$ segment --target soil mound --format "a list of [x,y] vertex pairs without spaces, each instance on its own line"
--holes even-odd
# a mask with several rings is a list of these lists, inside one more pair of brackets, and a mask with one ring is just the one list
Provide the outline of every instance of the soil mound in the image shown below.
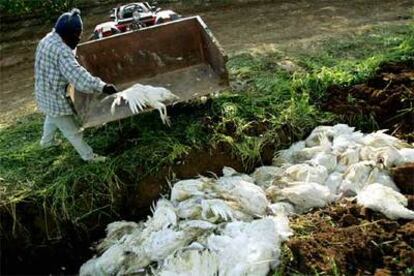
[[322,108],[342,116],[347,120],[352,120],[361,114],[365,117],[374,119],[381,129],[389,129],[392,134],[409,142],[414,142],[414,61],[410,61],[404,63],[386,64],[379,69],[373,78],[364,83],[346,87],[334,86],[328,89],[326,102],[322,106]]
[[393,179],[397,186],[398,186],[402,193],[412,195],[414,195],[414,163],[409,163],[397,167],[393,169],[392,168],[392,173]]
[[390,273],[378,275],[409,275],[410,271],[414,265],[414,252],[411,247],[414,239],[414,221],[391,221],[386,219],[378,213],[374,213],[367,209],[363,209],[352,202],[343,202],[317,211],[297,218],[295,225],[296,231],[310,231],[304,235],[297,235],[289,240],[287,244],[293,254],[294,262],[288,265],[290,270],[306,273],[310,271],[326,272],[334,274],[339,272],[351,275],[370,275],[386,271]]

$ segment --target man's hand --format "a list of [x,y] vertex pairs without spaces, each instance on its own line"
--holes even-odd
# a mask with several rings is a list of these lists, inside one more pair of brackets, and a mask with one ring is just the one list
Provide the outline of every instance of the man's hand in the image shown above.
[[117,88],[112,84],[106,84],[103,88],[102,93],[109,95],[110,95],[114,94],[118,92]]

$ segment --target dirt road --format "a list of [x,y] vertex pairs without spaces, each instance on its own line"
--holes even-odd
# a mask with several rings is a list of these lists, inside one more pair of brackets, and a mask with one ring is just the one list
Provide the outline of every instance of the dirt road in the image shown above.
[[[409,19],[412,12],[412,0],[379,1],[375,0],[326,0],[308,1],[287,0],[268,3],[255,3],[207,9],[201,12],[193,11],[184,13],[184,15],[201,15],[225,49],[231,54],[253,48],[257,51],[264,51],[276,48],[307,48],[312,46],[314,41],[341,34],[366,29],[378,24],[406,24],[413,21]],[[9,121],[15,117],[35,111],[35,105],[33,99],[33,63],[35,47],[39,39],[52,28],[51,23],[34,26],[29,22],[23,22],[18,27],[14,26],[1,33],[0,56],[0,75],[1,79],[0,100],[0,123]],[[101,7],[85,13],[85,37],[89,34],[95,25],[107,19],[107,9]],[[179,7],[172,7],[179,11]]]

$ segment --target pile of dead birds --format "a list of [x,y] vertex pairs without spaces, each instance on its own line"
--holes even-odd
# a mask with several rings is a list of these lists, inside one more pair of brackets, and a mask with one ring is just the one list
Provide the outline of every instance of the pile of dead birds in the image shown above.
[[160,199],[153,208],[153,215],[144,222],[139,223],[122,221],[112,223],[107,226],[107,236],[96,248],[98,255],[85,263],[80,270],[80,275],[122,275],[143,272],[158,275],[266,275],[278,265],[281,243],[286,240],[293,234],[289,226],[288,215],[299,214],[320,207],[344,197],[356,197],[358,203],[368,208],[382,213],[390,219],[414,219],[414,212],[406,208],[407,200],[399,191],[389,173],[391,167],[414,161],[414,147],[381,131],[368,134],[364,134],[344,124],[316,127],[306,140],[295,143],[288,149],[278,152],[273,161],[273,166],[258,167],[251,175],[241,174],[230,168],[225,167],[221,178],[199,178],[180,181],[174,184],[168,197]]

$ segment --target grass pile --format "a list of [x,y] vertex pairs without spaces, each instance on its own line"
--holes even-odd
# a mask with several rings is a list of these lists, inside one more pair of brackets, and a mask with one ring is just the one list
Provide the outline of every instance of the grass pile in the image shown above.
[[[280,51],[258,54],[245,53],[233,56],[227,64],[233,88],[214,97],[206,103],[196,103],[173,110],[172,127],[168,128],[161,123],[156,112],[147,113],[86,131],[86,140],[98,153],[109,156],[110,160],[103,164],[88,164],[81,161],[69,143],[65,139],[61,146],[44,150],[39,147],[43,118],[40,114],[30,114],[0,127],[0,207],[14,215],[17,204],[25,202],[46,209],[58,220],[67,220],[79,223],[86,222],[91,215],[116,219],[122,200],[122,193],[127,185],[134,185],[147,175],[155,175],[164,167],[170,165],[183,158],[194,149],[208,149],[223,143],[230,146],[234,155],[243,159],[247,167],[259,161],[264,145],[272,143],[282,148],[281,130],[288,133],[290,140],[301,139],[317,125],[337,122],[338,118],[332,114],[320,110],[317,105],[323,100],[326,89],[332,85],[348,85],[360,82],[371,76],[382,63],[414,59],[414,27],[407,25],[383,27],[379,26],[360,34],[345,37],[341,40],[327,40],[320,45],[317,51],[288,53]],[[376,125],[362,116],[350,124],[368,131]],[[287,59],[296,66],[296,71],[287,70],[283,64]]]

